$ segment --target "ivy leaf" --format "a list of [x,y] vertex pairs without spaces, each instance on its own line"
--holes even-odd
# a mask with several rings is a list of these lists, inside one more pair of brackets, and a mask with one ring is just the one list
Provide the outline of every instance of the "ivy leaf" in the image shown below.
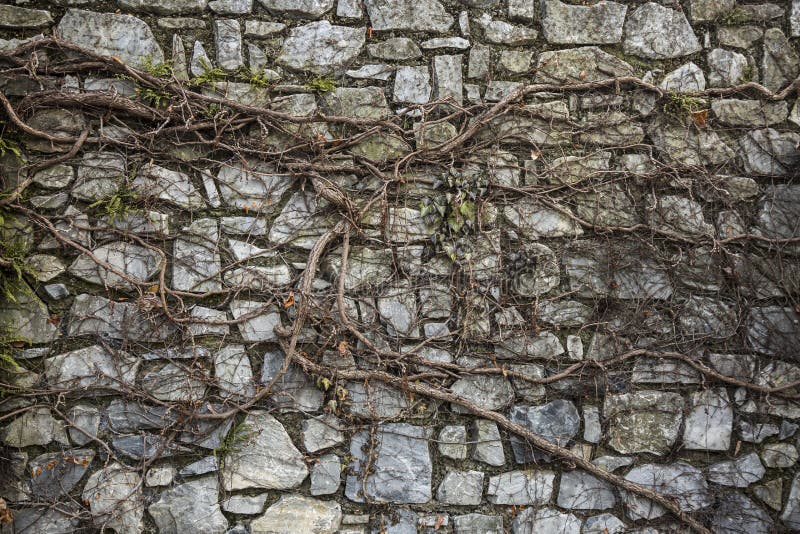
[[472,201],[464,201],[459,208],[459,212],[463,215],[465,219],[471,221],[475,220],[476,214],[476,204]]

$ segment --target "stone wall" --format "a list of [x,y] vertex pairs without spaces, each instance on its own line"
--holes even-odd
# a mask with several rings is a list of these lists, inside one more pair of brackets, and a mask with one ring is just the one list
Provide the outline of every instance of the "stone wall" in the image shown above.
[[800,1],[670,0],[643,2],[529,0],[45,0],[0,4],[0,174],[5,192],[0,199],[0,356],[0,484],[2,532],[233,533],[526,533],[787,532],[800,530],[800,475],[797,471],[800,380],[800,101]]

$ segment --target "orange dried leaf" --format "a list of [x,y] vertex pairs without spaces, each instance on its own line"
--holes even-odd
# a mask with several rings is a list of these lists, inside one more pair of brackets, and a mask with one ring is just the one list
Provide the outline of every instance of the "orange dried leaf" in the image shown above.
[[700,111],[695,111],[691,113],[693,121],[697,126],[701,127],[705,127],[708,115],[708,110],[702,110]]
[[434,526],[434,530],[439,530],[441,527],[444,521],[444,516],[440,515],[438,516]]
[[585,68],[583,71],[582,69],[579,75],[580,78],[585,78],[587,75]]
[[294,292],[290,292],[289,296],[287,298],[284,303],[284,308],[288,308],[292,307],[295,303],[295,297]]

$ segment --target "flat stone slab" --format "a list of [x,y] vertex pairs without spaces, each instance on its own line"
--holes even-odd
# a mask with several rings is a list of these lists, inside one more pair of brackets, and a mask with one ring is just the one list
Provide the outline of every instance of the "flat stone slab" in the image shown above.
[[78,9],[68,9],[55,29],[55,36],[100,54],[118,57],[124,62],[135,68],[143,68],[146,57],[155,64],[164,63],[164,55],[151,30],[145,22],[135,16],[95,12]]

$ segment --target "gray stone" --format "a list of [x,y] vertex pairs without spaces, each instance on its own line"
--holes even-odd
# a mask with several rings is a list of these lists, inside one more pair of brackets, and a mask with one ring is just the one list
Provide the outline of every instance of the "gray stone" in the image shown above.
[[204,371],[194,370],[187,372],[186,366],[180,366],[171,362],[167,362],[142,375],[140,380],[142,389],[157,399],[166,402],[197,402],[202,400],[206,392],[206,386],[205,382],[208,378]]
[[244,66],[244,62],[242,50],[241,28],[239,22],[234,19],[218,19],[213,21],[214,36],[216,48],[216,57],[218,65],[223,69],[227,71],[234,71]]
[[378,87],[367,87],[365,88],[337,88],[332,92],[324,95],[323,100],[332,113],[336,115],[356,118],[375,119],[385,119],[390,115],[391,111],[388,106],[383,90]]
[[[116,241],[93,249],[92,254],[96,259],[92,259],[87,255],[80,255],[69,267],[70,273],[79,278],[88,282],[110,287],[130,290],[134,288],[134,281],[147,281],[159,271],[163,264],[163,258],[154,250],[130,243],[121,241]],[[110,268],[100,265],[96,261],[106,263]],[[129,282],[122,274],[134,280]]]
[[788,173],[800,160],[796,147],[800,140],[800,135],[793,132],[782,133],[772,128],[764,128],[757,130],[751,130],[739,139],[740,155],[743,161],[745,170],[749,173],[765,175],[783,175]]
[[[161,15],[166,15],[184,13],[201,13],[206,7],[208,0],[166,0],[156,3],[146,0],[118,0],[119,6],[123,9],[139,12],[153,13]],[[70,2],[73,3],[84,3],[82,2]]]
[[726,390],[721,388],[717,388],[694,393],[692,397],[692,409],[686,417],[684,434],[683,439],[685,448],[691,450],[701,450],[724,451],[728,450],[732,431],[733,413]]
[[518,74],[527,74],[530,70],[533,51],[511,50],[502,50],[500,53],[499,66],[505,71],[513,75]]
[[441,37],[437,38],[433,38],[422,42],[420,46],[424,49],[429,50],[448,48],[463,50],[470,48],[470,42],[466,39],[459,37]]
[[440,454],[446,457],[456,460],[466,460],[468,449],[467,446],[467,435],[466,428],[462,425],[449,425],[442,428],[438,436],[438,449]]
[[279,64],[293,70],[306,71],[321,75],[343,72],[360,53],[365,43],[365,29],[331,25],[328,21],[324,20],[293,28],[284,42],[277,60]]
[[788,107],[785,101],[773,102],[763,102],[756,100],[728,99],[719,99],[712,102],[712,109],[715,115],[721,123],[732,126],[751,126],[755,125],[766,126],[783,122],[788,117]]
[[607,513],[595,516],[586,519],[583,528],[583,534],[621,534],[626,531],[626,525],[618,518],[611,514]]
[[511,334],[495,346],[495,357],[502,359],[510,359],[521,358],[526,360],[534,358],[548,359],[552,359],[564,353],[564,349],[558,337],[551,332],[547,331],[543,331],[534,336],[523,334]]
[[31,460],[27,467],[31,475],[29,482],[29,491],[35,496],[49,500],[53,500],[70,492],[80,481],[87,472],[96,452],[91,449],[73,449],[60,452],[42,454]]
[[524,378],[513,376],[511,380],[515,390],[518,396],[525,401],[530,402],[537,402],[542,400],[545,396],[545,388],[544,384],[532,382],[525,379],[541,380],[545,378],[546,372],[544,366],[533,364],[516,364],[510,366],[510,370],[523,376]]
[[209,7],[214,13],[228,15],[240,15],[249,14],[252,10],[253,4],[253,0],[213,0],[209,2]]
[[322,234],[332,225],[328,219],[317,213],[327,206],[327,201],[318,197],[312,193],[299,191],[292,195],[278,216],[273,222],[269,232],[269,239],[272,243],[284,245],[288,244],[305,249],[311,249]]
[[790,36],[795,37],[800,36],[800,2],[797,0],[793,0],[791,7],[790,22],[791,31]]
[[120,534],[133,534],[142,532],[144,511],[141,486],[141,478],[135,471],[131,470],[120,464],[113,462],[109,466],[94,472],[89,478],[83,490],[82,495],[83,500],[89,504],[93,522],[96,527],[103,529],[108,528]]
[[717,508],[712,520],[712,529],[715,534],[725,534],[733,532],[745,532],[757,534],[769,534],[775,531],[773,521],[767,513],[747,497],[737,492],[727,492],[717,499]]
[[201,42],[199,41],[194,41],[192,56],[190,62],[190,71],[193,76],[200,76],[209,71],[213,68],[213,63],[207,54]]
[[2,534],[26,533],[49,534],[70,534],[77,531],[81,528],[81,521],[79,516],[82,510],[77,506],[59,506],[59,509],[34,507],[30,508],[18,508],[13,510],[13,523],[3,526]]
[[[684,462],[677,462],[668,465],[645,464],[634,468],[625,476],[626,480],[642,485],[676,500],[682,511],[689,513],[705,508],[714,503],[714,498],[702,473],[694,467]],[[659,505],[647,499],[625,492],[622,497],[627,509],[627,514],[632,520],[645,519],[654,519],[665,514],[666,510]]]
[[68,430],[71,441],[78,446],[82,446],[90,442],[93,438],[97,436],[101,418],[100,410],[96,407],[88,404],[79,404],[70,408],[67,413],[67,420],[72,425]]
[[33,176],[32,181],[38,185],[50,189],[60,189],[65,188],[71,184],[75,177],[75,172],[72,166],[62,164],[57,164],[37,172]]
[[216,472],[219,468],[219,463],[216,456],[210,456],[202,458],[202,459],[187,465],[180,470],[178,474],[183,477],[195,476],[205,474],[212,472]]
[[327,454],[320,457],[316,463],[311,467],[310,480],[310,493],[315,496],[322,495],[328,495],[336,492],[339,488],[342,469],[342,465],[338,456],[334,454]]
[[589,321],[592,312],[592,308],[577,301],[551,301],[541,302],[536,309],[537,319],[556,326],[569,327],[574,327],[581,326]]
[[408,66],[398,66],[396,74],[393,95],[393,101],[396,102],[416,104],[426,104],[430,99],[432,90],[429,69],[425,66],[412,67]]
[[378,31],[389,30],[397,30],[420,31],[444,33],[448,31],[454,22],[452,17],[438,0],[365,0],[364,2],[373,29]]
[[436,55],[433,60],[434,86],[434,95],[437,100],[451,100],[458,104],[463,104],[463,96],[462,55]]
[[595,406],[584,406],[583,410],[584,428],[583,439],[591,443],[599,443],[602,436],[602,429],[600,423],[599,408]]
[[[481,45],[476,44],[470,51],[468,62],[468,70],[467,74],[468,78],[483,78],[487,76],[490,70],[491,56],[491,48]],[[491,81],[497,83],[497,82],[493,80]]]
[[679,430],[681,426],[684,401],[680,394],[655,391],[640,391],[635,393],[610,395],[606,396],[603,412],[608,422],[608,445],[620,453],[627,454],[645,452],[660,455],[666,454],[678,438]]
[[707,58],[709,73],[708,81],[710,87],[727,87],[746,82],[746,74],[750,68],[746,57],[739,53],[719,48],[716,48],[709,52]]
[[554,508],[549,507],[537,508],[527,508],[517,515],[512,523],[512,534],[580,534],[582,521],[573,514],[564,513]]
[[503,212],[506,219],[525,236],[533,239],[555,237],[577,237],[584,233],[583,229],[572,219],[560,212],[543,206],[539,203],[526,197],[512,204],[506,205]]
[[623,45],[625,53],[652,59],[669,59],[689,55],[700,51],[702,47],[683,13],[651,2],[636,8],[627,18],[625,25],[625,39]]
[[276,22],[256,20],[247,20],[245,23],[245,31],[244,33],[246,37],[266,38],[281,32],[286,28],[286,24],[280,22]]
[[748,25],[743,26],[729,27],[719,27],[717,31],[717,39],[720,46],[725,46],[746,49],[752,48],[763,36],[763,29],[757,26]]
[[363,7],[360,0],[338,0],[336,15],[341,18],[360,19],[364,16]]
[[70,444],[64,429],[64,424],[53,417],[49,408],[40,407],[26,411],[20,416],[8,422],[0,432],[0,439],[6,445],[11,447],[20,448],[37,445],[44,446],[54,441],[66,445]]
[[341,423],[337,417],[328,414],[305,420],[301,424],[303,444],[304,448],[310,453],[314,453],[322,450],[340,445],[344,442],[344,436],[341,430]]
[[795,446],[787,443],[773,443],[764,446],[761,453],[761,458],[765,466],[769,468],[788,468],[794,465],[800,456]]
[[[514,400],[514,391],[510,382],[507,378],[500,376],[470,375],[456,381],[450,388],[452,393],[460,398],[473,403],[485,409],[492,410],[503,410]],[[452,402],[451,409],[457,413],[469,413],[466,409]]]
[[148,512],[156,524],[160,532],[195,532],[205,534],[219,534],[226,531],[228,527],[228,523],[219,506],[218,499],[218,482],[216,476],[209,476],[196,479],[176,486],[162,492],[158,501],[148,507]]
[[800,474],[796,474],[793,479],[785,506],[781,515],[780,518],[789,528],[796,529],[800,529]]
[[50,315],[47,307],[24,282],[16,283],[9,281],[6,285],[6,289],[0,297],[0,322],[8,332],[13,332],[16,337],[24,339],[30,343],[47,343],[56,339],[59,334],[57,327],[50,322]]
[[74,394],[107,395],[114,391],[123,391],[134,384],[140,360],[120,350],[107,349],[98,345],[88,347],[64,353],[48,358],[44,362],[44,374],[50,386],[54,388],[68,390]]
[[177,455],[189,453],[191,450],[186,447],[183,447],[164,437],[143,433],[136,435],[123,436],[112,440],[111,443],[112,448],[120,455],[134,461],[151,460],[155,458],[166,458]]
[[709,466],[708,471],[708,480],[717,484],[742,488],[746,488],[752,483],[757,482],[763,478],[766,471],[757,454],[753,452],[735,460],[718,462]]
[[134,433],[144,429],[159,429],[175,423],[177,418],[166,407],[158,406],[144,405],[136,402],[119,399],[115,399],[106,407],[105,416],[112,431],[119,433]]
[[413,288],[408,281],[402,280],[387,288],[377,300],[377,310],[381,318],[387,325],[390,336],[404,336],[415,337],[419,336],[418,315],[418,308]]
[[153,35],[148,25],[138,18],[128,15],[120,15],[108,13],[99,13],[77,9],[68,9],[55,29],[55,36],[103,55],[119,57],[123,62],[135,68],[143,68],[146,57],[156,64],[164,62],[164,54]]
[[633,457],[611,456],[601,456],[592,461],[593,463],[602,469],[609,472],[613,472],[619,468],[629,466],[633,464],[635,460]]
[[583,471],[575,471],[562,472],[559,488],[557,503],[560,507],[572,510],[600,510],[614,508],[616,501],[613,486]]
[[212,219],[197,219],[188,226],[184,228],[182,237],[175,240],[174,248],[173,281],[173,288],[178,290],[200,292],[216,291],[223,288],[219,277],[221,262],[218,248],[219,232],[216,220]]
[[725,339],[732,336],[735,332],[738,324],[737,312],[735,306],[730,302],[712,298],[693,295],[683,303],[682,312],[678,320],[680,331],[687,340],[718,339]]
[[259,0],[260,4],[266,9],[279,15],[306,18],[319,18],[333,7],[335,0]]
[[482,499],[483,487],[484,473],[480,471],[460,471],[450,470],[445,474],[444,478],[438,488],[436,498],[441,503],[455,505],[479,505]]
[[656,358],[640,357],[635,360],[633,371],[631,375],[631,382],[639,384],[695,384],[700,383],[700,377],[698,371],[688,365],[678,361],[673,361]]
[[342,518],[341,506],[334,501],[325,501],[295,494],[281,495],[279,500],[268,508],[263,515],[253,520],[250,525],[250,531],[254,534],[290,534],[295,533],[334,534],[339,528]]
[[369,383],[359,382],[347,382],[346,387],[350,403],[349,408],[350,413],[355,416],[370,419],[385,419],[398,417],[410,408],[410,404],[406,394],[396,388],[374,381]]
[[771,306],[751,308],[747,321],[747,339],[751,347],[759,353],[774,355],[778,354],[796,361],[800,359],[800,348],[796,342],[800,333],[800,315],[790,307]]
[[2,5],[0,8],[0,27],[7,28],[16,29],[37,28],[49,26],[54,22],[49,11],[34,9],[30,9],[7,5]]
[[526,471],[513,471],[490,477],[487,493],[487,497],[490,503],[502,505],[541,505],[550,502],[555,484],[555,472],[549,471],[524,470]]
[[401,61],[415,59],[423,55],[418,45],[411,39],[403,37],[397,37],[391,38],[381,42],[367,45],[367,51],[373,57],[381,59],[396,61]]
[[697,201],[678,196],[669,195],[653,198],[650,210],[650,224],[657,228],[665,228],[688,236],[713,235],[714,231],[713,226],[705,221],[702,207]]
[[779,28],[771,28],[764,31],[762,65],[762,84],[772,91],[777,92],[793,81],[800,73],[800,55],[791,43]]
[[274,341],[278,338],[275,332],[275,327],[281,325],[281,318],[276,308],[263,302],[236,300],[231,302],[230,308],[234,319],[243,318],[241,322],[237,323],[242,339],[246,342]]
[[503,517],[498,515],[486,515],[475,513],[470,514],[453,516],[453,526],[455,534],[504,534]]
[[542,0],[541,9],[543,36],[548,42],[558,44],[611,44],[620,42],[622,38],[623,24],[627,10],[627,6],[611,1],[602,2],[595,5],[585,6],[571,5],[563,3],[559,0]]
[[703,71],[694,62],[689,62],[668,73],[659,84],[659,88],[665,91],[677,93],[692,92],[699,92],[705,90],[706,84],[706,80]]
[[371,79],[383,81],[387,81],[395,70],[394,65],[384,64],[368,64],[356,69],[350,70],[346,70],[345,74],[350,77],[356,79]]
[[[540,406],[531,406],[517,405],[513,406],[509,414],[509,419],[550,442],[564,448],[578,433],[580,425],[580,416],[574,404],[566,400],[560,399]],[[524,463],[547,457],[546,455],[518,436],[512,436],[511,443],[517,463]]]
[[[431,498],[432,465],[428,445],[426,428],[400,423],[379,424],[372,435],[370,431],[361,431],[355,434],[351,440],[350,453],[353,458],[352,468],[346,482],[345,496],[355,502],[364,502],[365,496],[373,502],[404,503],[427,503]],[[368,454],[372,455],[369,473],[364,473]],[[367,446],[374,443],[374,448]]]
[[714,22],[719,18],[726,15],[734,9],[736,5],[735,0],[690,0],[689,5],[689,10],[690,18],[693,23],[710,22]]
[[308,473],[302,454],[296,449],[281,423],[264,411],[251,411],[240,426],[233,430],[239,435],[240,443],[226,453],[221,474],[223,488],[227,491],[251,488],[276,489],[290,489],[299,486],[305,479]]
[[[377,287],[386,282],[393,274],[392,262],[393,258],[391,250],[375,250],[364,247],[353,247],[349,255],[345,283],[345,289],[349,290],[360,289],[370,286]],[[338,256],[331,259],[332,270],[338,275],[341,265],[341,258]]]
[[[260,383],[265,385],[272,384],[272,392],[270,399],[277,407],[287,410],[298,410],[306,412],[313,412],[320,409],[324,400],[324,393],[318,388],[313,383],[297,364],[291,363],[285,373],[281,374],[285,360],[285,354],[280,350],[267,352],[264,356],[264,361],[261,372]],[[273,380],[277,380],[273,385]]]
[[234,495],[222,502],[222,510],[241,515],[256,515],[262,513],[265,503],[269,496],[268,492],[257,495]]
[[535,41],[538,35],[536,31],[525,26],[516,25],[503,21],[494,19],[487,13],[483,13],[480,17],[473,20],[483,29],[485,41],[492,44],[499,44],[515,46],[531,44]]
[[761,200],[760,209],[755,227],[752,232],[773,239],[790,239],[800,235],[800,231],[795,224],[798,214],[798,205],[800,205],[800,186],[784,184],[766,186],[764,195]]

